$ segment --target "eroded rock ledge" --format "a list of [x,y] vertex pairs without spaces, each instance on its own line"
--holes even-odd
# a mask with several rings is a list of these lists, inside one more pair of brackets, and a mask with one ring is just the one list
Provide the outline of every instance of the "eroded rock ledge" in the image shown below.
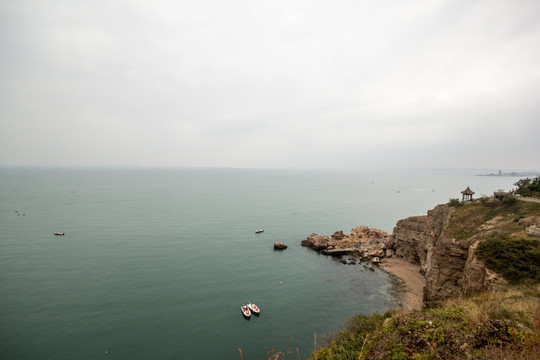
[[392,249],[387,255],[386,250],[386,242],[390,235],[384,231],[374,228],[370,228],[366,226],[359,226],[352,229],[350,234],[344,234],[343,231],[337,231],[330,237],[323,235],[318,235],[314,233],[308,236],[306,240],[302,241],[302,246],[308,247],[328,255],[334,255],[338,256],[346,254],[353,254],[365,260],[369,260],[373,262],[378,262],[381,257],[387,256],[391,256]]

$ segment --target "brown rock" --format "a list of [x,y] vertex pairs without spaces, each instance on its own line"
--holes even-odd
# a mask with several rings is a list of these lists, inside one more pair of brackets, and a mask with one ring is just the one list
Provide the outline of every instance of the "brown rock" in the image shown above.
[[501,219],[495,218],[483,225],[484,232],[476,237],[472,237],[466,241],[457,241],[444,235],[443,231],[447,225],[454,209],[446,205],[438,205],[425,216],[416,216],[398,221],[391,238],[386,243],[387,248],[395,249],[395,255],[401,257],[412,263],[421,265],[421,272],[424,276],[425,284],[423,295],[424,301],[438,300],[459,295],[469,291],[475,292],[486,290],[502,285],[506,282],[484,266],[482,261],[477,259],[474,252],[482,237],[492,233]]
[[531,236],[538,237],[540,237],[540,223],[539,223],[535,225],[532,225],[526,228],[526,233]]
[[379,248],[380,249],[374,249],[367,252],[366,255],[368,257],[384,257],[385,255],[385,253],[383,249]]
[[321,236],[314,233],[310,234],[307,239],[302,241],[301,245],[305,247],[309,247],[316,250],[322,250],[328,248],[330,240],[328,236]]
[[283,244],[285,243],[279,242],[274,242],[274,249],[281,250],[283,250],[287,248],[287,245]]
[[343,231],[337,231],[333,234],[332,235],[331,240],[334,241],[339,241],[345,238],[345,233],[344,235]]
[[506,281],[490,270],[486,268],[484,263],[475,256],[475,251],[477,247],[482,241],[478,240],[469,247],[467,259],[463,271],[462,282],[463,292],[476,292],[492,288],[506,284]]

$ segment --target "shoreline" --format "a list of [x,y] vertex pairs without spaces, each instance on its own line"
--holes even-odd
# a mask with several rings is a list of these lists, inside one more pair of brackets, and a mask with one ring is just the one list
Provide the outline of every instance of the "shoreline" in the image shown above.
[[405,260],[394,257],[389,258],[383,258],[379,264],[383,269],[393,276],[396,280],[397,289],[401,300],[401,308],[406,311],[420,310],[423,305],[423,290],[425,283],[423,276],[420,272],[420,265],[411,264]]

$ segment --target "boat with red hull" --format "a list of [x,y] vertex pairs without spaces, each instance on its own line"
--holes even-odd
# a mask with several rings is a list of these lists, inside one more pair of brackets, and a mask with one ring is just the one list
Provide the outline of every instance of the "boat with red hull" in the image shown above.
[[247,306],[251,311],[253,314],[258,315],[260,314],[260,309],[256,304],[252,303],[248,303]]
[[246,305],[242,305],[241,308],[242,313],[245,318],[250,318],[251,316],[251,312],[250,308]]

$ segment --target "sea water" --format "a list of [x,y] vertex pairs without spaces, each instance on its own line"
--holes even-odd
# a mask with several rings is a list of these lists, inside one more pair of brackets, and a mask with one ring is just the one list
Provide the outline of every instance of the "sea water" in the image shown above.
[[[460,192],[468,186],[480,196],[501,189],[509,190],[518,178],[474,176],[482,171],[440,171],[334,172],[285,170],[26,168],[0,168],[0,359],[240,359],[240,350],[244,359],[264,359],[269,351],[292,351],[290,358],[306,358],[316,345],[324,344],[324,338],[339,329],[351,315],[381,313],[396,306],[398,299],[387,273],[378,268],[371,272],[365,265],[343,265],[336,260],[299,245],[312,232],[329,235],[338,230],[349,232],[354,226],[365,225],[391,232],[397,220],[414,215],[423,215],[436,205],[461,196]],[[251,301],[261,307],[261,315],[245,320],[239,306]],[[283,251],[273,251],[274,241],[284,242],[289,247]],[[55,231],[64,231],[66,236],[54,236]],[[257,228],[264,228],[264,233],[254,234]]]

